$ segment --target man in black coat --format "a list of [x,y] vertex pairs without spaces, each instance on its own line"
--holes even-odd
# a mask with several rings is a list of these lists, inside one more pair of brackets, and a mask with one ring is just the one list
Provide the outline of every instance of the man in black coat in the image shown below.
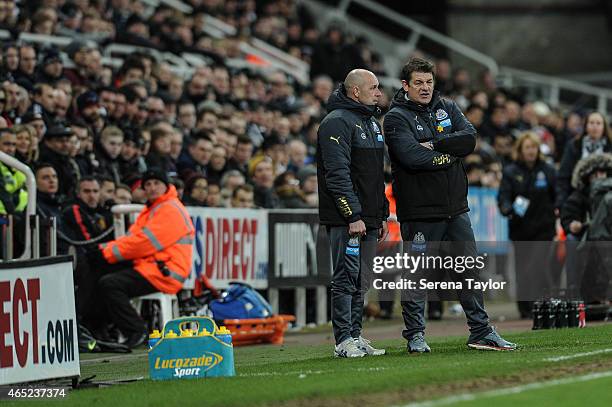
[[[49,220],[52,216],[56,221],[56,228],[61,229],[62,212],[61,209],[61,201],[57,195],[58,189],[58,179],[56,171],[50,163],[39,163],[35,169],[35,175],[37,188],[36,203],[36,211],[41,220]],[[45,237],[41,235],[41,255],[45,256],[50,253]],[[63,244],[57,248],[59,254],[65,253],[67,246]]]
[[366,242],[370,245],[375,244],[377,238],[383,238],[387,230],[386,220],[389,214],[388,205],[384,192],[384,139],[374,115],[379,112],[377,104],[381,95],[377,78],[372,72],[361,69],[350,71],[343,84],[330,96],[328,107],[329,114],[322,121],[318,131],[317,154],[317,171],[319,191],[319,215],[321,224],[326,225],[331,242],[333,270],[331,285],[332,299],[332,323],[336,342],[335,355],[339,357],[358,357],[384,354],[384,349],[375,349],[361,336],[362,324],[363,299],[369,285],[367,275],[365,252],[360,252],[361,242]]
[[351,68],[357,66],[364,66],[365,63],[360,53],[359,48],[352,43],[348,42],[341,28],[337,26],[331,26],[328,30],[324,40],[318,42],[313,51],[310,73],[311,80],[322,74],[327,75],[335,82],[342,81]]
[[75,184],[78,178],[78,167],[73,166],[71,160],[69,160],[70,138],[73,133],[71,129],[62,125],[57,125],[50,128],[45,134],[40,149],[39,162],[45,162],[51,164],[57,173],[59,184],[58,194],[67,197],[73,197]]
[[[438,92],[434,92],[434,66],[431,62],[418,58],[412,58],[404,67],[401,74],[402,86],[393,99],[390,110],[385,117],[384,129],[393,170],[393,191],[396,201],[402,241],[412,241],[412,253],[425,252],[441,241],[455,242],[452,255],[478,257],[477,249],[468,213],[467,190],[467,177],[460,158],[469,155],[474,149],[476,131],[453,101],[442,99]],[[478,278],[474,270],[467,270],[463,273],[450,270],[451,279],[462,283],[462,289],[457,292],[470,328],[469,347],[477,349],[500,350],[514,350],[516,345],[503,340],[489,324],[489,318],[484,308],[482,291],[469,288],[465,278]],[[425,321],[424,317],[425,301],[425,290],[417,289],[409,291],[402,301],[403,316],[406,328],[402,334],[408,341],[408,352],[431,352],[424,339]]]
[[[106,232],[112,225],[112,214],[100,205],[100,183],[96,178],[89,176],[79,179],[76,190],[76,199],[74,203],[65,207],[62,214],[63,231],[69,239],[79,242],[93,241]],[[91,317],[90,313],[103,308],[95,301],[96,284],[101,274],[86,256],[87,250],[95,247],[97,243],[110,241],[113,237],[111,233],[101,240],[95,240],[94,243],[76,245],[77,253],[77,263],[75,271],[75,284],[78,288],[76,302],[77,315],[81,321],[90,318],[97,319],[98,315]]]

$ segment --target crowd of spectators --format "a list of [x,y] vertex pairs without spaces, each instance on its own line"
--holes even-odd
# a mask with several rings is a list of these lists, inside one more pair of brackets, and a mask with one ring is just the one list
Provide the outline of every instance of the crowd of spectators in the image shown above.
[[[382,59],[363,38],[350,35],[336,24],[323,33],[315,27],[313,15],[294,1],[190,0],[193,12],[184,14],[164,4],[150,10],[148,2],[120,0],[44,0],[23,2],[0,1],[0,27],[16,38],[22,32],[74,37],[74,41],[62,49],[46,44],[7,40],[3,43],[0,64],[0,107],[1,149],[38,170],[39,181],[39,205],[55,214],[79,201],[79,180],[95,177],[102,195],[94,204],[144,202],[139,176],[149,168],[160,168],[171,177],[186,204],[192,206],[256,208],[314,208],[318,206],[315,161],[317,125],[326,112],[326,102],[334,87],[353,67],[365,67],[380,75],[394,75],[384,70]],[[504,168],[511,161],[512,145],[521,133],[529,129],[538,136],[545,159],[558,166],[568,143],[585,135],[586,112],[563,112],[507,89],[498,88],[494,78],[486,72],[474,79],[468,70],[452,66],[448,60],[436,60],[436,89],[456,100],[478,131],[477,151],[464,159],[470,185],[499,188]],[[248,60],[238,44],[255,36],[310,64],[311,83],[305,85],[282,71],[257,66],[236,69],[226,62],[236,58]],[[138,51],[126,56],[119,66],[103,63],[103,48],[110,43],[123,43],[172,52],[188,51],[204,55],[211,63],[197,67],[189,77],[181,77],[168,62],[156,59],[154,52]],[[24,197],[14,192],[23,189],[23,181],[4,176],[3,214],[22,211]],[[211,37],[206,28],[206,15],[211,15],[236,28],[236,35],[224,38]],[[564,181],[568,189],[575,158],[566,164]],[[384,114],[395,89],[386,89],[381,108]],[[50,188],[43,180],[52,171],[57,179]]]

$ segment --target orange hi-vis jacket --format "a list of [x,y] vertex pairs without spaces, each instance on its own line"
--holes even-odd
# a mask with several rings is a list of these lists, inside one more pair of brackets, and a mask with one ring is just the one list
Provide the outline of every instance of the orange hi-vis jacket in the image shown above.
[[385,194],[389,203],[389,218],[387,219],[388,227],[389,232],[386,240],[391,241],[397,242],[402,240],[400,230],[400,225],[397,220],[396,213],[396,203],[395,199],[393,195],[392,184],[390,183],[385,186]]
[[169,185],[167,192],[151,204],[146,206],[140,213],[138,217],[125,236],[101,245],[103,256],[111,264],[122,261],[133,260],[135,270],[145,277],[155,288],[164,293],[175,294],[181,289],[190,272],[192,263],[192,248],[195,232],[191,219],[185,208],[178,198],[176,189],[173,185]]

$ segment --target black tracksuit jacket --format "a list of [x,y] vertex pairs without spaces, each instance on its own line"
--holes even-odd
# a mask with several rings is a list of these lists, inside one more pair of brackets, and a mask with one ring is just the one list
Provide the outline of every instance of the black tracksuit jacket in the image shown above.
[[[455,102],[440,97],[436,90],[429,105],[422,105],[408,99],[404,90],[400,89],[392,99],[391,107],[384,119],[384,132],[392,165],[393,177],[393,194],[396,199],[398,221],[403,222],[417,220],[436,220],[452,218],[468,211],[466,172],[460,159],[473,151],[476,139],[476,130],[463,114]],[[433,144],[433,151],[419,144],[430,140]]]
[[380,228],[388,216],[388,203],[384,191],[384,139],[378,123],[373,116],[379,108],[362,104],[348,98],[342,85],[330,97],[328,103],[328,113],[321,123],[318,131],[317,152],[317,171],[319,195],[319,215],[321,224],[335,226],[346,225],[361,219],[368,229]]

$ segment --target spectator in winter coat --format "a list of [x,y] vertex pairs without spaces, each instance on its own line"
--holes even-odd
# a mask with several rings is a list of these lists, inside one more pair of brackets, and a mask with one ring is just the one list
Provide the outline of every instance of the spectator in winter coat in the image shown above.
[[592,112],[586,117],[584,134],[578,139],[570,140],[566,145],[559,170],[557,186],[556,208],[560,209],[573,190],[571,183],[574,168],[579,160],[587,157],[593,154],[612,152],[612,137],[607,120],[601,112]]
[[[588,246],[581,253],[577,251],[577,240],[584,240],[584,234],[589,232],[589,221],[594,215],[597,208],[593,208],[593,203],[591,198],[593,184],[599,180],[606,180],[612,177],[612,154],[605,153],[603,154],[593,154],[577,162],[572,177],[572,185],[573,191],[564,203],[561,210],[561,224],[568,236],[575,236],[572,241],[568,240],[566,244],[568,257],[566,258],[567,268],[567,281],[568,293],[574,298],[581,297],[585,299],[592,296],[593,291],[598,291],[595,286],[603,284],[584,284],[583,277],[585,270],[590,271],[590,276],[596,276],[602,269],[598,263],[599,258],[598,253],[591,251],[592,247]],[[606,265],[602,271],[606,271]]]

